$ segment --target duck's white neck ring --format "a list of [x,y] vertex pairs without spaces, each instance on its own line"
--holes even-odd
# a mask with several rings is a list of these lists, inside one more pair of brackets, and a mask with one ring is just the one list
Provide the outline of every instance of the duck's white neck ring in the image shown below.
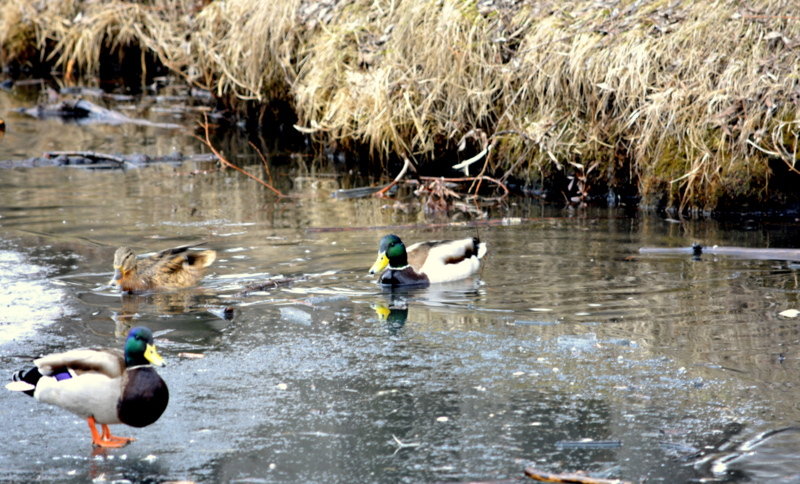
[[396,267],[390,266],[389,268],[393,270],[404,270],[411,266],[408,264],[404,265],[406,266]]
[[137,369],[144,368],[152,367],[154,365],[150,364],[144,364],[142,365],[138,365],[126,368],[126,371]]

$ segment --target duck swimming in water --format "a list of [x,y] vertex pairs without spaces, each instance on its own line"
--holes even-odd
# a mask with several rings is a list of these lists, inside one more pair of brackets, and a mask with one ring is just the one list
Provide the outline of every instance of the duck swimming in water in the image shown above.
[[212,264],[216,257],[216,252],[212,250],[189,250],[194,247],[190,245],[165,250],[149,257],[138,259],[132,249],[125,247],[120,247],[115,253],[113,266],[114,274],[111,283],[119,286],[123,291],[134,292],[163,289],[175,289],[189,287],[198,283],[203,276],[206,268]]
[[455,240],[418,242],[407,248],[397,235],[391,234],[383,237],[380,242],[377,260],[370,269],[369,274],[380,273],[379,282],[384,285],[397,286],[426,285],[432,283],[450,282],[466,278],[478,272],[483,258],[487,251],[486,244],[475,237]]

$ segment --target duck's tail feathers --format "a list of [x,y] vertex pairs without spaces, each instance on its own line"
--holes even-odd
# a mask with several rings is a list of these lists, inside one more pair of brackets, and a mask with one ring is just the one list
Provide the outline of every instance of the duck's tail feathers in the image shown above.
[[17,371],[12,376],[12,382],[6,385],[7,390],[18,391],[25,393],[30,396],[33,396],[37,383],[42,376],[37,367],[32,367]]
[[486,243],[482,242],[476,237],[474,237],[473,242],[477,250],[477,255],[478,259],[482,259],[485,255],[487,251],[487,247]]
[[209,266],[215,261],[216,257],[216,251],[212,250],[204,250],[190,253],[190,257],[189,262],[191,266],[198,268],[204,268]]

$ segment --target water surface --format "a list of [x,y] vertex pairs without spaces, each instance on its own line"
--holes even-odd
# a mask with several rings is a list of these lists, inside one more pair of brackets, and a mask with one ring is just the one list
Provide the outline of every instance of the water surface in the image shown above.
[[[778,315],[783,309],[799,308],[797,272],[785,261],[637,254],[640,246],[687,246],[694,243],[760,247],[796,247],[798,231],[794,224],[728,226],[709,221],[679,222],[619,210],[566,210],[523,199],[485,210],[485,218],[506,223],[450,224],[450,218],[425,215],[416,204],[400,211],[390,201],[375,199],[335,200],[331,191],[352,185],[354,177],[324,163],[305,166],[282,164],[271,169],[276,185],[293,198],[279,199],[240,174],[209,163],[160,164],[135,170],[92,170],[60,167],[2,170],[0,179],[0,373],[9,375],[38,355],[80,346],[120,346],[128,327],[151,326],[168,366],[160,371],[170,388],[171,403],[159,422],[145,429],[116,428],[138,441],[120,450],[92,450],[85,422],[60,409],[41,405],[24,395],[0,392],[7,422],[0,450],[0,478],[16,481],[187,480],[210,482],[425,482],[518,479],[528,465],[552,472],[586,471],[600,477],[670,482],[701,479],[761,481],[797,477],[796,433],[782,432],[762,443],[760,435],[798,422],[798,320]],[[478,236],[490,246],[484,270],[474,279],[407,292],[384,292],[367,274],[382,234],[395,230],[407,241]],[[73,149],[156,154],[204,151],[189,134],[141,127],[95,127],[23,119],[7,111],[25,100],[0,96],[10,130],[0,145],[0,159],[41,155],[40,151]],[[123,296],[108,286],[114,249],[125,244],[144,254],[187,242],[218,250],[218,260],[200,287],[166,294]],[[255,291],[246,288],[280,279],[295,281]],[[741,453],[735,446],[743,442],[763,452]],[[242,142],[238,158],[256,160]]]

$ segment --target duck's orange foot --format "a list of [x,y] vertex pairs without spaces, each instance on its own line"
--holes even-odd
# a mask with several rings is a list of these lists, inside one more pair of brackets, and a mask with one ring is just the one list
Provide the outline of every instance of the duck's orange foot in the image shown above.
[[92,435],[92,441],[93,445],[106,448],[120,448],[125,446],[136,439],[132,438],[122,437],[112,435],[107,425],[103,423],[101,426],[102,430],[102,434],[98,433],[96,426],[96,421],[92,416],[87,419]]
[[112,435],[108,426],[104,424],[101,426],[102,430],[101,441],[100,445],[107,447],[122,447],[130,443],[136,439],[132,438],[116,436]]
[[125,446],[129,444],[133,439],[112,436],[112,439],[105,439],[93,440],[93,445],[106,448],[120,448]]

